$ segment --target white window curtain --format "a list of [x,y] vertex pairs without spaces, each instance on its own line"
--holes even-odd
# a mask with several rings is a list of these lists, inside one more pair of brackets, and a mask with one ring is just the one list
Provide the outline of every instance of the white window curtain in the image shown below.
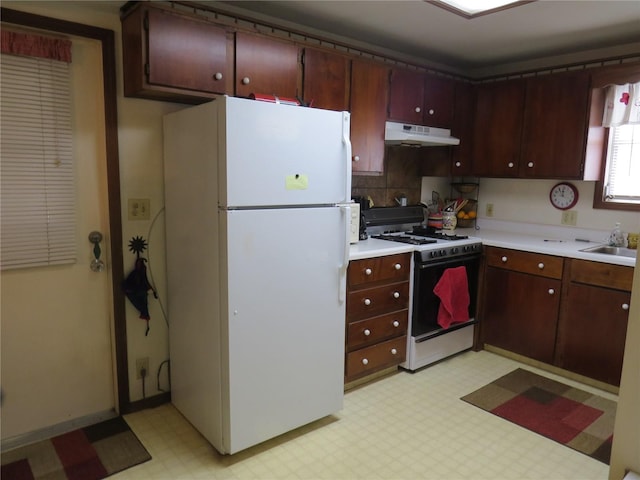
[[603,118],[603,127],[614,127],[622,125],[640,124],[640,83],[632,83],[634,84],[616,85],[610,85],[607,87],[604,113]]
[[71,42],[64,39],[54,39],[31,34],[2,30],[0,109],[1,116],[0,125],[0,266],[1,270],[71,263],[76,262],[76,214],[75,182],[72,158],[72,129],[70,83]]

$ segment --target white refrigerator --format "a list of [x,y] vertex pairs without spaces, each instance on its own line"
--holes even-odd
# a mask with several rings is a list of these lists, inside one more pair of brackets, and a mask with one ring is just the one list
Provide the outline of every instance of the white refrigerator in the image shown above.
[[346,268],[348,264],[351,175],[350,114],[222,96],[214,101],[164,116],[164,155],[170,360],[172,402],[221,454],[232,454],[336,412],[343,407]]

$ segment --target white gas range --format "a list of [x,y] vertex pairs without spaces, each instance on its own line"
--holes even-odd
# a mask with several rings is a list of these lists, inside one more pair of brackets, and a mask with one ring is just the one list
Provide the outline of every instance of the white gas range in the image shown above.
[[[411,280],[411,309],[406,361],[401,366],[408,370],[413,371],[473,347],[475,324],[475,313],[482,242],[477,238],[440,231],[425,227],[423,207],[419,206],[385,207],[366,210],[363,215],[367,234],[374,239],[413,245],[413,272]],[[434,289],[443,276],[445,270],[463,266],[466,274],[466,283],[455,285],[461,296],[469,295],[468,320],[449,325],[444,328],[439,323],[440,297],[434,293]]]

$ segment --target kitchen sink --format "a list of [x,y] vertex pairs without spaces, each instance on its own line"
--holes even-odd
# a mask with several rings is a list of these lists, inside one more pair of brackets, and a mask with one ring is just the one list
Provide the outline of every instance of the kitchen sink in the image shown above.
[[635,258],[637,257],[637,250],[621,247],[612,246],[604,245],[597,245],[597,246],[586,248],[581,250],[582,252],[595,253]]

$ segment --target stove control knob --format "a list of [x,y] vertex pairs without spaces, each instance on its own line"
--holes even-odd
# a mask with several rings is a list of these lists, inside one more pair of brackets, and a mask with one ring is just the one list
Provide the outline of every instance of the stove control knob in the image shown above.
[[458,253],[459,249],[457,247],[453,247],[455,248],[452,248],[451,253],[454,254]]
[[444,249],[440,251],[440,256],[446,256],[446,249],[445,251]]
[[435,258],[437,254],[437,252],[435,251],[431,251],[430,253],[430,257],[433,258]]

